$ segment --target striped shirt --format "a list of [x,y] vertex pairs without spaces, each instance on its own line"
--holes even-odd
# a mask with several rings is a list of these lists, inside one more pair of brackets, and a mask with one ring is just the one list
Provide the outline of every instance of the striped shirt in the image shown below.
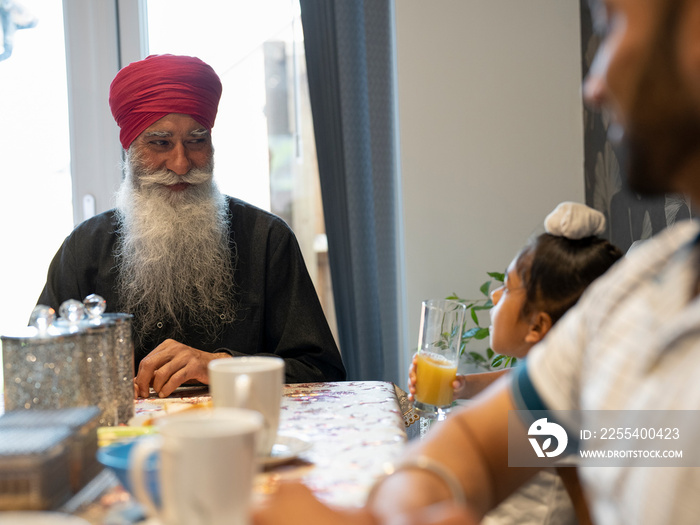
[[[700,421],[700,376],[695,369],[700,361],[700,297],[694,293],[700,273],[700,222],[686,221],[666,230],[636,249],[592,285],[577,304],[555,326],[543,341],[530,352],[525,366],[518,370],[512,385],[515,403],[520,409],[581,410],[696,410]],[[598,525],[619,524],[680,524],[700,522],[700,468],[606,466],[602,467],[582,467],[580,474],[594,520]],[[595,421],[587,421],[587,426],[595,428]],[[700,447],[700,424],[696,441]]]

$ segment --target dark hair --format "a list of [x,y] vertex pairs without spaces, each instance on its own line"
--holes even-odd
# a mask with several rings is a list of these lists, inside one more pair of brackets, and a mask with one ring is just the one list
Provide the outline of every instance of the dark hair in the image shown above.
[[576,240],[544,233],[534,238],[521,250],[516,259],[515,269],[521,279],[526,291],[526,299],[521,315],[525,316],[535,311],[543,311],[549,314],[554,324],[576,303],[588,285],[610,268],[623,255],[619,248],[604,239],[593,236]]

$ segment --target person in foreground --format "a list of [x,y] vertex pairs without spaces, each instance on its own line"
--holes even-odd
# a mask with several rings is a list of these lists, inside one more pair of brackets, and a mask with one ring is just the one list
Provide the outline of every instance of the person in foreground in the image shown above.
[[[266,525],[283,515],[286,524],[315,522],[312,512],[325,513],[323,524],[362,524],[475,523],[539,470],[535,468],[508,468],[508,438],[527,443],[527,429],[522,425],[508,425],[508,410],[570,410],[594,418],[611,409],[673,417],[676,410],[696,411],[700,404],[700,385],[694,369],[700,357],[700,308],[698,302],[700,267],[700,224],[693,219],[671,227],[641,245],[590,286],[579,301],[528,354],[525,364],[481,393],[470,406],[455,412],[421,441],[406,448],[403,467],[382,481],[372,492],[365,508],[348,513],[322,506],[303,485],[286,486],[254,512],[253,524]],[[587,102],[610,111],[611,124],[628,155],[626,175],[633,190],[650,196],[671,192],[688,194],[695,206],[700,206],[700,3],[696,0],[606,0],[593,9],[603,33],[601,44],[583,88]],[[695,524],[700,514],[700,469],[680,467],[639,466],[580,466],[579,473],[594,524]],[[690,421],[689,439],[700,440],[697,422]],[[584,422],[595,429],[596,418]]]
[[[605,218],[602,213],[580,203],[567,202],[559,204],[545,219],[545,233],[532,238],[508,265],[503,284],[490,293],[492,299],[490,336],[493,352],[523,359],[533,346],[542,340],[562,316],[578,301],[585,289],[622,257],[622,252],[608,241],[597,236],[605,230]],[[487,515],[483,522],[490,524],[538,524],[555,523],[559,525],[588,523],[587,509],[581,495],[574,468],[557,468],[541,472]],[[458,375],[454,383],[454,399],[467,398],[512,370],[507,369],[480,374]],[[409,392],[414,396],[416,389],[416,356],[409,370]]]
[[137,395],[148,397],[150,386],[161,396],[167,396],[185,382],[208,383],[207,363],[215,358],[255,354],[274,355],[284,359],[287,383],[343,380],[346,372],[293,233],[281,219],[240,200],[221,194],[213,180],[214,152],[211,135],[222,90],[220,79],[209,65],[192,56],[154,55],[124,67],[110,85],[109,104],[120,131],[120,140],[125,152],[125,177],[116,195],[116,208],[84,221],[67,237],[50,264],[47,281],[38,301],[57,310],[62,302],[96,293],[106,300],[107,310],[133,313]]

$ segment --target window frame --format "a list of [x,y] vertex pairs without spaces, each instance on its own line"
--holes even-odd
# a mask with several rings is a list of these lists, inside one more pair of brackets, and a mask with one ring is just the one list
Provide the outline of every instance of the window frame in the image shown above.
[[118,140],[119,132],[108,105],[108,96],[110,83],[120,68],[129,63],[144,57],[147,41],[145,26],[146,4],[144,0],[115,0],[95,2],[91,0],[63,0],[70,136],[73,212],[73,220],[75,225],[92,216],[112,208],[114,204],[114,195],[122,179],[122,149]]

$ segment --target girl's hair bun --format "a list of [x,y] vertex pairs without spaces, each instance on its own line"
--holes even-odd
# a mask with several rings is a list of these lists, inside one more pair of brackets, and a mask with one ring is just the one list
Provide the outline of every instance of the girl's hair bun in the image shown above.
[[572,202],[561,202],[545,219],[544,225],[546,232],[554,235],[576,240],[587,237],[601,235],[605,230],[606,221],[604,215],[600,212],[583,204]]

